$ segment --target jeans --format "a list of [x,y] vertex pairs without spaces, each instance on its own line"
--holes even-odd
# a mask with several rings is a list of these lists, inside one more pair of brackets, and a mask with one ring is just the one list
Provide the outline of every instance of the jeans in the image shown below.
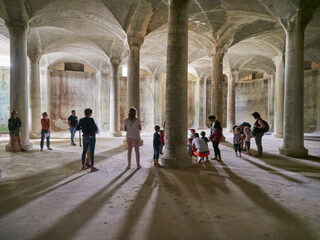
[[159,159],[160,147],[161,146],[153,146],[154,152],[153,159]]
[[[40,145],[41,149],[43,149],[44,143],[45,135],[47,132],[47,130],[41,130],[41,140]],[[48,149],[50,146],[50,134],[47,138],[46,136],[46,142]]]
[[264,134],[263,132],[259,132],[257,133],[256,133],[255,137],[255,141],[257,146],[258,154],[259,157],[262,157],[263,150],[262,145],[262,138]]
[[74,139],[76,131],[76,127],[73,127],[69,128],[71,135],[71,144],[74,144]]
[[85,163],[86,154],[88,149],[89,147],[90,149],[90,160],[92,168],[94,165],[94,155],[96,139],[95,136],[83,136],[83,144],[82,161],[82,165],[86,164]]
[[221,155],[219,147],[219,142],[212,142],[213,147],[216,159],[217,157],[221,158]]

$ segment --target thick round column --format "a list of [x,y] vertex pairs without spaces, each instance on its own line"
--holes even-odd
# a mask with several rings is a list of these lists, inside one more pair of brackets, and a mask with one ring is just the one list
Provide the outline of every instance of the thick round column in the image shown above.
[[154,125],[158,125],[161,126],[162,124],[162,82],[161,75],[158,75],[154,76],[153,88],[154,104]]
[[[16,25],[16,24],[7,23],[8,28],[10,35],[10,65],[11,63],[10,72],[10,109],[11,113],[14,110],[18,111],[19,118],[21,119],[22,125],[20,129],[22,147],[26,150],[32,149],[32,145],[29,140],[29,113],[28,92],[27,69],[27,25],[21,24]],[[7,152],[11,150],[10,143],[6,147]]]
[[222,115],[223,103],[222,89],[223,73],[223,59],[224,53],[223,49],[217,48],[215,53],[213,57],[212,82],[211,80],[211,114],[213,114],[216,116],[218,120],[222,122],[222,118],[223,114]]
[[131,44],[129,52],[127,70],[128,68],[127,86],[128,104],[128,108],[133,107],[137,108],[137,113],[139,116],[140,112],[140,44],[139,46]]
[[286,34],[286,45],[285,68],[284,106],[284,114],[283,137],[283,145],[279,150],[280,154],[297,157],[302,157],[307,155],[308,151],[304,146],[304,110],[303,112],[304,104],[304,59],[303,55],[304,53],[303,49],[304,45],[304,29],[302,26],[302,22],[300,12],[293,20],[285,30]]
[[228,132],[232,132],[232,129],[235,124],[235,76],[239,74],[235,71],[233,72],[228,73],[228,81],[227,100],[227,130]]
[[31,132],[30,136],[33,138],[37,138],[40,137],[41,123],[41,102],[40,79],[39,62],[40,58],[40,54],[36,54],[32,55],[29,55],[30,63],[31,63],[30,70],[30,96],[31,118]]
[[202,129],[207,128],[206,123],[206,79],[207,81],[206,77],[201,77],[199,81],[199,129]]
[[167,65],[166,72],[167,76],[166,83],[166,131],[165,135],[166,147],[165,154],[162,159],[162,162],[165,167],[176,168],[188,167],[192,165],[191,157],[187,153],[187,134],[188,128],[187,113],[188,107],[187,109],[188,96],[187,92],[188,88],[188,77],[187,73],[188,67],[188,10],[189,0],[171,0],[169,3],[168,36],[167,53]]
[[275,86],[274,113],[274,131],[273,136],[278,138],[282,138],[283,134],[283,118],[284,98],[284,67],[283,56],[281,55],[273,58],[276,67]]
[[120,105],[119,84],[119,73],[118,75],[120,60],[118,59],[111,59],[112,75],[112,77],[110,83],[110,124],[109,122],[110,127],[109,132],[109,136],[117,137],[121,136],[120,125]]

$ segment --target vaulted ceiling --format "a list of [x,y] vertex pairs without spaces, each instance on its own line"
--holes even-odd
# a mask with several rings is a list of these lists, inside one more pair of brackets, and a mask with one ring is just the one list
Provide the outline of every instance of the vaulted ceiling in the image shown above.
[[[143,43],[141,47],[141,67],[151,74],[159,75],[165,72],[166,59],[167,23],[167,0],[23,0],[19,1],[5,0],[0,0],[0,54],[8,54],[9,35],[3,21],[28,21],[30,27],[28,35],[28,54],[38,52],[42,54],[41,62],[45,67],[62,61],[76,61],[88,64],[104,72],[108,67],[110,58],[121,58],[125,64],[131,39],[140,39]],[[275,69],[272,58],[284,52],[285,42],[285,34],[279,22],[279,18],[290,14],[297,5],[296,1],[250,0],[191,0],[189,15],[189,55],[188,60],[190,72],[198,77],[211,75],[212,55],[217,47],[225,49],[224,69],[235,68],[244,73],[258,71],[273,75]],[[312,21],[308,23],[305,33],[305,59],[320,63],[320,8],[315,11]],[[317,5],[309,4],[306,8],[309,9]],[[302,2],[318,2],[318,0],[307,0]]]

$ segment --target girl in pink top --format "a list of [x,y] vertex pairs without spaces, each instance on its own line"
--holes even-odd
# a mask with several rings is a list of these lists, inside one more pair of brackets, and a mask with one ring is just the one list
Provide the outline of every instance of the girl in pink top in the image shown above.
[[247,126],[245,127],[244,127],[245,143],[245,150],[246,150],[248,155],[251,155],[250,150],[250,143],[252,136],[250,130],[251,129]]

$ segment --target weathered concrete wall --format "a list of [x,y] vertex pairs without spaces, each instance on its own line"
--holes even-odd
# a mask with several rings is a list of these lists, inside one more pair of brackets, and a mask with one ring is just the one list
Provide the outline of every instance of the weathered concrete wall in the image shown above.
[[317,130],[317,122],[319,125],[319,116],[316,112],[320,110],[320,105],[319,107],[320,102],[316,100],[319,99],[320,89],[320,69],[315,69],[313,70],[306,70],[304,76],[305,76],[304,81],[304,131],[307,133],[313,132]]
[[[95,73],[77,72],[65,71],[49,70],[49,117],[52,123],[52,130],[56,131],[68,129],[67,120],[69,116],[72,109],[75,109],[79,118],[84,116],[83,112],[85,108],[91,108],[93,111],[93,117],[96,121],[100,116],[97,115],[97,105],[96,100],[98,88],[97,87],[97,79]],[[104,122],[107,122],[108,120],[104,118]],[[107,99],[105,95],[104,100]]]
[[263,80],[257,80],[245,82],[241,82],[236,84],[235,94],[236,96],[236,114],[235,118],[236,120],[236,124],[240,124],[245,121],[250,123],[254,123],[254,119],[252,118],[251,114],[256,111],[260,113],[261,117],[270,123],[268,119],[268,79]]
[[0,66],[0,132],[3,131],[8,131],[7,127],[8,123],[8,119],[10,116],[10,68],[8,67],[4,67]]

